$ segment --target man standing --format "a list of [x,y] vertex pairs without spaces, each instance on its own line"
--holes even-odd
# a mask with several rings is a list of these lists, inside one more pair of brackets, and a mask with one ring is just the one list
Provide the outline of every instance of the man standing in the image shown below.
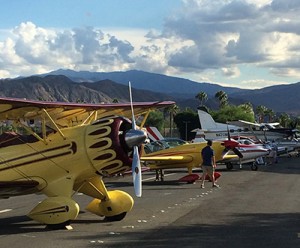
[[216,167],[216,165],[214,151],[211,146],[212,146],[212,141],[210,140],[207,141],[207,146],[202,149],[201,153],[203,162],[202,164],[202,168],[203,172],[202,179],[201,188],[204,188],[204,182],[207,174],[210,178],[212,182],[212,187],[218,187],[220,186],[215,183],[214,171]]

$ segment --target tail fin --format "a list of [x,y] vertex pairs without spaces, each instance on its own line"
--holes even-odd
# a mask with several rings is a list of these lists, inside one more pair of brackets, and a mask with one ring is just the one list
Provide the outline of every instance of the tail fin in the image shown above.
[[202,130],[210,130],[217,129],[218,127],[217,123],[214,120],[211,115],[206,112],[202,110],[198,110],[198,114],[201,127]]
[[155,127],[146,127],[148,138],[149,138],[153,141],[161,140],[164,139],[164,138],[157,128]]

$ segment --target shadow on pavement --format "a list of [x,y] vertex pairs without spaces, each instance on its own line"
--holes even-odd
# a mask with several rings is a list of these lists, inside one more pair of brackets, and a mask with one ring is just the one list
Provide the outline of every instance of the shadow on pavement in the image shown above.
[[[195,247],[216,248],[251,248],[255,247],[258,248],[262,247],[266,248],[299,247],[300,243],[300,214],[252,214],[238,215],[234,216],[234,220],[231,224],[227,225],[218,224],[214,225],[200,225],[176,226],[176,223],[170,226],[143,232],[137,232],[123,233],[121,237],[126,236],[126,241],[117,240],[119,236],[115,236],[115,240],[111,242],[102,244],[102,247],[187,247],[191,248]],[[89,239],[103,239],[107,238],[107,234],[100,233],[97,237],[86,236]]]

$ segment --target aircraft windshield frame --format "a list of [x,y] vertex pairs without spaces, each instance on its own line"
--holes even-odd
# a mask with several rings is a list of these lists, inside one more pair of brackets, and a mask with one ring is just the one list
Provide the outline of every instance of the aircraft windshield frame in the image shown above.
[[146,144],[144,148],[146,153],[150,153],[159,151],[171,148],[188,143],[188,142],[185,141],[181,139],[177,138],[165,138],[165,139],[154,141],[147,144]]

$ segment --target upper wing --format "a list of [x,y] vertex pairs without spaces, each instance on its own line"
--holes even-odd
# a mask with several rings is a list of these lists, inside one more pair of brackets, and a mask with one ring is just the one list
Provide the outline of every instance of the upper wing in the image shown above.
[[[0,98],[0,121],[5,120],[28,120],[38,118],[46,114],[49,120],[50,117],[59,127],[69,127],[83,124],[90,121],[113,115],[118,115],[130,118],[132,116],[130,103],[104,104],[85,104],[77,103],[55,102],[34,101],[10,98]],[[133,106],[135,115],[141,115],[147,113],[149,110],[161,108],[173,105],[176,102],[170,101],[160,101],[156,102],[139,102],[133,103]]]
[[241,127],[249,127],[251,126],[254,127],[252,126],[256,127],[260,127],[261,125],[257,123],[250,122],[242,120],[237,120],[239,121],[230,121],[229,124],[235,125]]

